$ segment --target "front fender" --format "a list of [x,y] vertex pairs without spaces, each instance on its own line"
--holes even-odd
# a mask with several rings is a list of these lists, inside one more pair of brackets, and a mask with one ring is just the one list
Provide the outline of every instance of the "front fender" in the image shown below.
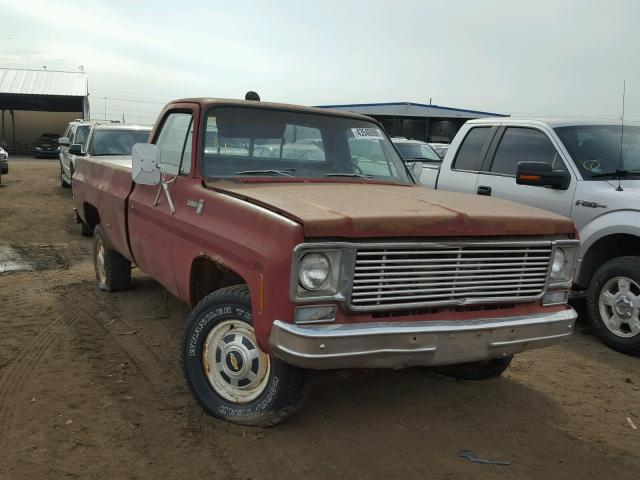
[[613,235],[631,235],[640,238],[640,211],[632,210],[619,210],[612,212],[603,214],[593,219],[582,228],[579,233],[581,242],[579,268],[575,275],[574,279],[577,284],[585,286],[589,283],[588,272],[593,268],[589,264],[588,257],[593,246],[600,240]]
[[581,242],[580,257],[583,258],[591,247],[599,240],[607,236],[615,234],[628,234],[640,237],[640,211],[628,209],[630,210],[619,210],[601,215],[595,218],[585,225],[579,232]]
[[[205,189],[194,181],[185,192],[174,191],[175,205],[186,205],[186,198],[203,200],[205,205],[201,215],[191,208],[182,208],[174,217],[175,249],[175,271],[178,296],[188,302],[190,298],[190,284],[191,266],[198,257],[207,258],[228,269],[244,279],[250,291],[254,326],[260,347],[268,351],[268,339],[274,318],[291,322],[294,308],[289,298],[291,260],[295,245],[304,241],[301,225],[278,214],[244,200],[219,192]],[[262,306],[258,300],[261,296],[264,300]]]

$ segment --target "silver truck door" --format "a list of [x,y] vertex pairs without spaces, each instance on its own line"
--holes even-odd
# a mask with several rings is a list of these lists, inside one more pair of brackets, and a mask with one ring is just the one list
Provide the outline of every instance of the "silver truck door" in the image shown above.
[[[576,178],[568,167],[556,145],[543,130],[535,126],[508,126],[501,129],[489,153],[483,171],[479,173],[476,190],[476,194],[493,196],[552,211],[570,217],[576,185]],[[562,190],[536,186],[520,185],[516,183],[515,175],[518,162],[543,162],[551,164],[554,171],[566,171],[571,177],[571,182],[567,190]]]
[[475,192],[478,179],[478,174],[481,169],[492,139],[497,129],[496,126],[485,125],[473,126],[469,127],[466,133],[458,134],[454,140],[444,161],[437,182],[437,189],[471,193]]

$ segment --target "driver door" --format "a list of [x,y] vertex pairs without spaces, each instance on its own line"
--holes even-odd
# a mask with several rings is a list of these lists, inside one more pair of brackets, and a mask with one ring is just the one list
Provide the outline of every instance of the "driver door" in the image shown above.
[[[570,218],[576,186],[576,180],[559,151],[544,131],[533,127],[510,126],[502,129],[497,133],[499,140],[496,147],[487,154],[487,162],[479,175],[476,190],[476,194],[493,196],[555,212]],[[542,162],[551,164],[554,171],[565,171],[571,178],[571,183],[566,190],[554,189],[538,186],[518,185],[515,178],[518,162]]]
[[[160,165],[163,172],[164,181],[168,183],[171,202],[161,185],[148,185],[136,184],[129,198],[129,235],[132,254],[139,269],[161,282],[172,294],[177,295],[173,261],[173,252],[175,240],[174,221],[174,212],[172,212],[172,203],[175,199],[176,181],[179,170],[186,138],[193,118],[191,110],[181,109],[166,112],[154,141],[160,152]],[[178,206],[173,202],[174,209]]]

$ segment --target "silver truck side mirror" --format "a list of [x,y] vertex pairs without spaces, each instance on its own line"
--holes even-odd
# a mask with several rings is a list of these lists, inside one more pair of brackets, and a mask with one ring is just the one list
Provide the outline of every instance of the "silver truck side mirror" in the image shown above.
[[159,167],[160,157],[160,153],[158,148],[155,144],[139,143],[133,146],[132,151],[132,179],[136,184],[149,185],[158,185],[161,181],[161,172]]

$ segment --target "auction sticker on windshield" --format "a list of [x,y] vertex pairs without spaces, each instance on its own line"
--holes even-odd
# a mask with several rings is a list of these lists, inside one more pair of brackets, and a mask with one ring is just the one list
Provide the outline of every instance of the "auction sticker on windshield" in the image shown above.
[[384,139],[382,132],[377,128],[351,128],[352,132],[355,138],[379,139]]

